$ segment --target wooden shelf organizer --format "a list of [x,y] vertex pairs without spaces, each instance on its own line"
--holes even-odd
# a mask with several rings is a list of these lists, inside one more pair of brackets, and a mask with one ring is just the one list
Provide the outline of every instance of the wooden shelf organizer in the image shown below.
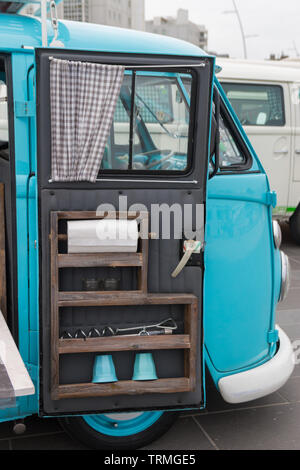
[[[58,240],[64,238],[58,231],[58,222],[62,219],[97,219],[96,212],[51,212],[51,231],[50,235],[51,251],[51,395],[53,400],[68,398],[142,394],[151,393],[176,393],[194,391],[196,384],[196,358],[198,322],[198,298],[191,294],[147,294],[148,239],[144,237],[141,241],[141,252],[134,253],[60,254],[58,250]],[[121,336],[92,338],[59,339],[59,307],[151,305],[166,305],[177,304],[185,306],[184,313],[184,334],[163,335],[155,336]],[[93,353],[123,351],[164,350],[167,349],[180,349],[184,351],[184,377],[159,379],[151,381],[140,381],[124,380],[113,383],[94,383],[60,384],[59,377],[59,358],[61,354]],[[86,267],[119,266],[125,267],[136,266],[141,268],[138,280],[138,290],[134,291],[68,292],[59,292],[59,269],[67,267]],[[137,218],[142,230],[148,230],[148,214],[140,212]]]

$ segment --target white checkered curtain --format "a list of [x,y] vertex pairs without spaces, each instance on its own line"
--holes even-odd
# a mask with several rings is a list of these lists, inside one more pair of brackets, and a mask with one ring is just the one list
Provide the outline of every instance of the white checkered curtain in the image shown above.
[[50,67],[51,121],[51,159],[52,181],[84,181],[95,182],[98,174],[112,123],[117,100],[119,96],[124,74],[124,67],[117,65],[111,65],[62,60],[51,58]]

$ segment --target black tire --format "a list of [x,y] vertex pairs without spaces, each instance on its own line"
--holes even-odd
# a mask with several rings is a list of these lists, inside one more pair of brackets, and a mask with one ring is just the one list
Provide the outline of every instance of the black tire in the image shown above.
[[300,245],[300,203],[291,217],[290,218],[290,222],[289,220],[290,226],[290,230],[292,237],[296,243]]
[[79,441],[89,448],[99,450],[134,450],[145,446],[156,440],[165,433],[174,424],[179,414],[175,412],[164,412],[160,418],[151,426],[142,432],[128,436],[116,437],[111,436],[98,432],[90,426],[87,423],[82,417],[72,417],[60,418],[59,421],[64,431],[72,438]]

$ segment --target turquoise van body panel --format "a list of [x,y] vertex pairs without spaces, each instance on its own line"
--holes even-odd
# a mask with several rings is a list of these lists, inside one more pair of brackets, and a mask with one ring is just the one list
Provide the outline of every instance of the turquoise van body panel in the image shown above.
[[[205,353],[208,367],[216,384],[221,377],[229,373],[236,373],[267,361],[275,354],[276,344],[268,342],[268,334],[275,329],[275,312],[280,290],[281,277],[280,254],[274,247],[272,227],[272,205],[276,204],[274,194],[270,192],[269,182],[264,170],[239,121],[216,79],[216,85],[231,116],[242,135],[253,160],[251,168],[245,173],[226,174],[220,170],[215,177],[208,181],[207,194],[205,265],[204,309],[205,313]],[[269,305],[269,314],[266,316],[266,305]],[[248,273],[244,277],[240,273]]]
[[[124,53],[172,55],[193,56],[199,57],[208,56],[205,52],[193,44],[173,38],[149,33],[107,26],[92,24],[88,24],[64,20],[59,20],[58,25],[58,40],[63,42],[66,49]],[[22,50],[26,52],[28,47],[34,48],[42,46],[40,19],[24,16],[0,14],[0,46],[1,50]],[[53,32],[50,21],[48,23],[48,39],[50,44],[53,37]]]
[[[273,241],[268,231],[270,206],[266,202],[267,179],[265,174],[245,174],[243,175],[219,175],[209,181],[207,199],[207,209],[205,263],[206,268],[205,281],[205,343],[215,368],[220,371],[233,371],[269,358],[269,345],[267,341],[268,331],[273,327],[272,314],[274,309],[272,276],[273,270]],[[266,304],[269,308],[272,315],[266,315]]]
[[[219,172],[217,176],[207,182],[207,192],[204,300],[205,361],[216,384],[220,377],[251,368],[268,360],[275,352],[275,344],[268,342],[268,333],[275,328],[275,307],[279,296],[281,274],[280,253],[274,247],[272,230],[271,205],[273,201],[265,172],[227,98],[216,80],[216,85],[253,158],[252,168],[244,174],[229,175]],[[39,306],[38,299],[39,281],[36,179],[36,124],[34,115],[23,117],[16,107],[14,119],[17,197],[18,300],[19,312],[19,349],[36,387],[36,394],[30,397],[17,398],[17,408],[0,410],[0,421],[11,420],[37,413],[39,409]],[[171,38],[117,28],[63,21],[59,21],[59,39],[68,49],[141,54],[161,54],[203,57],[207,54],[194,45]],[[41,23],[35,18],[0,14],[0,51],[12,53],[13,90],[15,102],[31,101],[35,105],[34,80],[34,48],[41,47]],[[54,35],[49,22],[49,43]],[[258,293],[255,287],[258,283],[262,286]],[[243,272],[248,274],[241,278]]]

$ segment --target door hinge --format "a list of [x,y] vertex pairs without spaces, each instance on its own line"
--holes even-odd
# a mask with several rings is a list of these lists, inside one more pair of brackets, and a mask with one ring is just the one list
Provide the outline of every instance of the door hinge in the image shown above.
[[267,337],[268,343],[272,344],[273,343],[277,343],[279,335],[278,337],[278,330],[274,329],[275,330],[270,330],[267,335]]
[[275,208],[277,204],[277,195],[275,191],[270,191],[266,193],[266,204]]
[[34,117],[35,115],[35,102],[33,101],[15,101],[15,116],[18,118],[25,118]]

